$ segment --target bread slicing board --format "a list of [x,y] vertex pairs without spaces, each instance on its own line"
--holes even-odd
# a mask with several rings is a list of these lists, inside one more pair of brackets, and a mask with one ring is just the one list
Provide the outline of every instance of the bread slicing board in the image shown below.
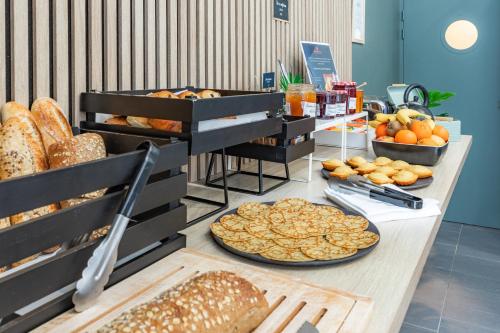
[[254,332],[259,333],[296,333],[305,321],[309,321],[322,333],[346,333],[365,332],[373,309],[373,301],[369,298],[330,288],[323,288],[295,278],[234,261],[211,256],[189,249],[182,249],[104,291],[95,306],[82,313],[77,313],[73,310],[68,311],[32,331],[37,333],[60,332],[93,332],[134,306],[147,302],[164,291],[184,282],[201,273],[221,270],[233,272],[245,278],[263,291],[270,306],[270,312],[267,317]]

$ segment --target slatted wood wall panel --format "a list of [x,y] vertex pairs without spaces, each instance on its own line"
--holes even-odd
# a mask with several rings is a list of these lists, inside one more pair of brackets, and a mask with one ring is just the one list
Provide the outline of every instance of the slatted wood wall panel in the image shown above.
[[[37,97],[49,95],[57,99],[73,123],[77,125],[81,117],[79,110],[79,93],[92,89],[100,90],[164,88],[190,85],[215,88],[259,90],[262,72],[278,71],[276,60],[281,59],[293,71],[306,75],[299,47],[300,39],[331,43],[341,79],[351,79],[351,0],[290,0],[290,23],[272,20],[273,0],[2,0],[0,4],[0,100],[0,105],[11,99],[29,105]],[[191,178],[203,178],[207,156],[193,158],[189,166]]]

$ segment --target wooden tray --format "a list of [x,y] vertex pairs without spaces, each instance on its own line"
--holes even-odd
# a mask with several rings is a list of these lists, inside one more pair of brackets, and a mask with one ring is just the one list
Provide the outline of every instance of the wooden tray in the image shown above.
[[[424,188],[428,186],[432,183],[434,178],[433,177],[429,177],[429,178],[422,179],[418,179],[414,184],[406,186],[396,185],[397,186],[403,190],[414,190]],[[330,175],[330,171],[327,170],[323,168],[321,171],[323,178],[328,179],[329,179]]]
[[119,315],[134,306],[150,300],[162,292],[200,273],[217,270],[232,271],[247,279],[264,291],[272,310],[266,320],[253,332],[258,333],[280,332],[285,333],[296,333],[305,321],[313,323],[321,333],[338,332],[365,332],[373,309],[373,301],[368,298],[354,295],[343,291],[316,286],[303,281],[252,266],[203,254],[190,249],[182,249],[105,291],[101,296],[97,305],[81,314],[70,310],[33,331],[38,333],[55,332],[93,332]]
[[[226,250],[236,255],[259,262],[276,265],[298,267],[316,267],[336,265],[353,261],[365,256],[371,252],[379,244],[380,240],[368,248],[363,249],[359,249],[355,255],[348,257],[339,259],[327,260],[317,260],[301,262],[295,262],[274,260],[266,258],[258,254],[249,253],[237,250],[229,246],[219,237],[210,232],[213,238],[217,244]],[[372,232],[380,236],[379,229],[372,223],[370,221],[367,230]],[[223,216],[237,213],[237,209],[233,209],[218,217],[215,222],[219,222]],[[359,213],[353,212],[342,208],[338,208],[346,214],[351,215],[360,215]],[[265,202],[265,204],[271,205],[275,202]]]

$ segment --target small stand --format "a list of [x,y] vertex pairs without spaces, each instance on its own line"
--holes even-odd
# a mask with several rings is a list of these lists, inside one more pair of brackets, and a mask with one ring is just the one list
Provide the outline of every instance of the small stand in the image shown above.
[[[261,196],[289,182],[290,178],[288,163],[283,163],[286,176],[284,177],[272,175],[264,174],[263,169],[263,159],[258,159],[258,172],[245,171],[241,170],[241,157],[237,157],[237,170],[227,174],[227,177],[223,176],[215,179],[211,179],[211,173],[213,169],[216,154],[212,154],[210,161],[205,184],[210,187],[219,188],[226,188],[232,191],[249,194],[257,195]],[[236,175],[245,175],[258,177],[258,191],[231,186],[227,186],[227,179]],[[282,181],[264,190],[264,178],[278,180]],[[222,180],[224,185],[216,184]],[[223,168],[227,167],[223,161]]]
[[[219,151],[221,156],[222,164],[222,177],[218,178],[218,181],[222,180],[224,185],[211,186],[212,187],[220,188],[224,190],[224,201],[222,202],[200,197],[188,195],[183,198],[187,200],[193,201],[210,205],[218,207],[218,208],[207,213],[188,222],[188,226],[196,224],[227,209],[229,205],[229,200],[227,180],[227,167],[225,162],[226,158],[225,150],[224,148]],[[206,179],[208,180],[212,171],[215,162],[215,158],[216,154],[212,153],[209,167],[207,171]],[[207,182],[207,186],[210,186],[208,183]]]

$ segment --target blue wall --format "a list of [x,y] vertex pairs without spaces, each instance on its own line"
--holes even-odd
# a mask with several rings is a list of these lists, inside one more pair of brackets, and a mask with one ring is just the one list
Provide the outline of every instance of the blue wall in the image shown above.
[[400,25],[400,21],[401,9],[400,0],[366,0],[366,10],[365,45],[353,43],[353,80],[359,83],[366,81],[369,84],[364,88],[365,95],[386,96],[386,88],[387,86],[401,81],[402,66],[400,52],[401,52]]

